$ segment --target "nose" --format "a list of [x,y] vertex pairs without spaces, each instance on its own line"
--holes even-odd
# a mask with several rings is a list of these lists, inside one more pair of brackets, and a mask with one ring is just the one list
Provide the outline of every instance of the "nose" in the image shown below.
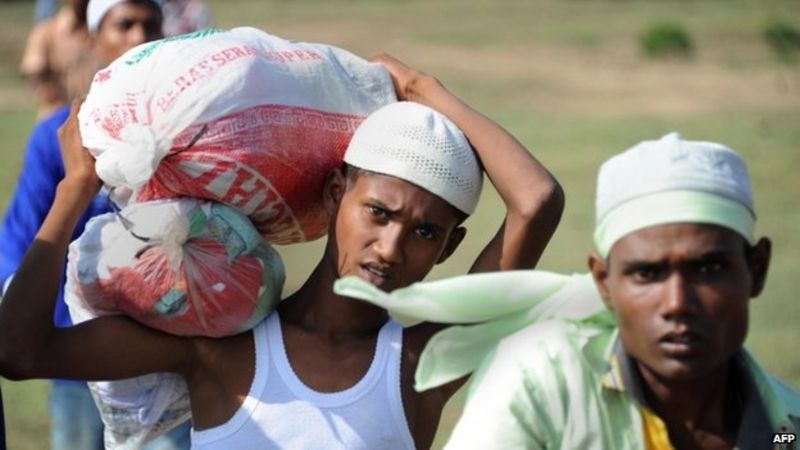
[[393,223],[383,227],[379,236],[374,243],[373,247],[376,254],[383,262],[393,264],[399,264],[403,262],[404,256],[403,242],[404,240],[404,233],[402,227],[398,224]]
[[662,315],[667,319],[673,319],[690,316],[694,315],[697,311],[698,304],[694,285],[689,278],[676,271],[665,282],[665,291],[662,300]]

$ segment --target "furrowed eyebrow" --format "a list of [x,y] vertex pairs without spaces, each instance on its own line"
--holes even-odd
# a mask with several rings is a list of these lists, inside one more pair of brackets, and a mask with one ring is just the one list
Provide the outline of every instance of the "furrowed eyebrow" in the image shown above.
[[[691,257],[686,260],[689,262],[696,262],[717,261],[729,258],[734,253],[734,249],[724,248],[716,248]],[[650,269],[658,267],[666,263],[661,260],[643,260],[631,259],[633,260],[621,261],[619,263],[623,271],[630,271],[638,269]]]
[[646,269],[655,269],[663,266],[665,262],[659,261],[650,261],[632,260],[630,261],[623,261],[619,263],[621,268],[624,273],[632,272],[637,270]]
[[390,207],[380,200],[376,198],[372,197],[368,197],[365,203],[379,207],[384,210],[391,215],[397,214],[400,210],[390,208]]
[[[365,203],[379,207],[385,210],[389,216],[395,216],[400,213],[400,209],[392,209],[382,201],[374,197],[367,197],[366,201]],[[445,228],[435,223],[426,221],[422,221],[414,225],[417,227],[428,227],[433,231],[439,234],[444,233]]]
[[695,259],[699,261],[713,260],[717,260],[729,257],[734,253],[733,249],[717,249],[719,250],[714,250],[697,256]]

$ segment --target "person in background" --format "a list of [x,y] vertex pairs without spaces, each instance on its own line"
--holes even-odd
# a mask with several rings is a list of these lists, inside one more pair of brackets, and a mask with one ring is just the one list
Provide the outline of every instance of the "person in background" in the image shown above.
[[[4,293],[54,200],[57,186],[65,174],[56,131],[69,116],[69,106],[64,106],[36,125],[29,139],[19,180],[0,229],[0,294]],[[83,5],[82,27],[89,33],[91,46],[85,51],[95,54],[97,63],[90,67],[103,67],[134,46],[162,37],[161,28],[162,14],[158,2],[147,0],[92,0],[70,3],[73,13]],[[52,428],[51,440],[53,449],[103,449],[103,424],[85,381],[53,380],[50,401]],[[148,449],[184,449],[189,447],[189,423],[176,429],[160,439],[152,442]],[[77,239],[90,217],[111,211],[111,205],[105,192],[99,192],[81,218],[72,236]],[[53,318],[56,327],[67,327],[72,325],[63,296],[65,278],[62,274],[61,289],[58,295]],[[87,89],[94,72],[81,74],[88,79],[83,92]]]
[[589,266],[597,290],[607,309],[589,318],[572,321],[556,320],[532,325],[503,339],[477,372],[463,414],[445,448],[560,449],[589,448],[618,449],[798,449],[796,437],[800,429],[800,394],[766,372],[743,346],[748,328],[749,304],[764,288],[771,251],[771,240],[754,236],[755,208],[745,162],[737,153],[718,143],[683,140],[675,133],[658,140],[646,141],[608,160],[599,170],[597,194],[597,221],[594,238],[598,251],[589,255]]
[[201,0],[165,0],[163,7],[164,18],[163,25],[164,36],[168,37],[192,32],[213,26],[213,18],[210,10],[206,4]]
[[92,38],[86,26],[86,11],[88,0],[69,0],[55,16],[44,20],[36,24],[29,35],[20,65],[20,71],[25,76],[37,102],[37,120],[41,120],[79,96],[85,94],[95,72],[101,67],[102,61],[92,49]]

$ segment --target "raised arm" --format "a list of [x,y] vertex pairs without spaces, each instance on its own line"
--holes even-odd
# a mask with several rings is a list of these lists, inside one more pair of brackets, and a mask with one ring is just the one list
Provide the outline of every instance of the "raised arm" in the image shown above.
[[57,328],[53,326],[52,316],[62,277],[66,251],[74,228],[100,187],[100,182],[95,173],[93,159],[82,146],[77,126],[77,106],[74,106],[70,118],[60,132],[60,138],[66,174],[56,190],[54,203],[16,273],[0,306],[0,375],[13,379],[40,378],[115,379],[159,371],[187,373],[192,365],[193,346],[191,340],[167,335],[147,328],[125,317],[118,316],[99,318],[71,328]]
[[449,91],[434,77],[410,68],[389,55],[382,54],[374,57],[373,61],[382,63],[390,72],[399,99],[425,104],[445,115],[463,131],[477,154],[489,178],[506,206],[506,217],[499,230],[471,267],[470,272],[527,269],[535,266],[559,222],[564,206],[564,194],[559,184],[543,165],[536,160],[525,147],[503,128],[469,106]]
[[[491,181],[506,206],[506,217],[497,233],[481,253],[469,272],[527,269],[535,266],[557,226],[563,210],[564,196],[561,187],[552,175],[512,136],[500,126],[470,107],[449,91],[434,77],[410,68],[389,55],[378,55],[372,59],[386,66],[391,75],[398,99],[424,104],[444,114],[460,128],[471,144]],[[434,389],[426,390],[407,402],[408,415],[424,436],[431,439],[445,403],[465,381],[464,377]],[[421,352],[433,334],[442,329],[445,325],[426,322],[407,329],[404,334],[405,367],[415,367]],[[413,370],[404,373],[403,385],[413,384]],[[430,441],[423,438],[418,444],[429,445]]]

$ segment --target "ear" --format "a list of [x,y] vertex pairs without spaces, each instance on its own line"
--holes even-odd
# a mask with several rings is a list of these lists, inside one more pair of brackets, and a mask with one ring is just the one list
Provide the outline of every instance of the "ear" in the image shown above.
[[459,245],[463,240],[466,234],[466,228],[461,226],[457,227],[451,232],[447,242],[439,258],[437,259],[436,264],[439,264],[447,260],[454,252]]
[[608,288],[608,273],[609,265],[607,260],[595,252],[591,252],[588,259],[588,265],[597,289],[600,294],[605,305],[610,309],[614,310]]
[[341,202],[343,196],[347,188],[347,180],[346,175],[338,168],[330,172],[325,182],[323,189],[323,200],[324,206],[330,217],[334,217],[337,210]]
[[768,270],[771,257],[771,242],[768,238],[763,237],[752,247],[748,264],[751,274],[752,280],[751,293],[751,297],[757,297],[762,291],[765,285]]

